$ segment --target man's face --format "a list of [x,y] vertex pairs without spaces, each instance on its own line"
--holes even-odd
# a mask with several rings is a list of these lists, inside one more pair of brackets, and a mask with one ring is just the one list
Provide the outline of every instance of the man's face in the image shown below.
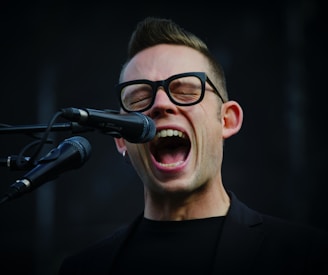
[[[190,106],[178,106],[171,102],[161,86],[158,91],[153,106],[144,113],[154,120],[159,135],[150,142],[143,144],[135,144],[116,140],[117,146],[120,151],[126,148],[133,165],[144,184],[146,192],[154,192],[158,194],[181,193],[189,193],[206,184],[214,184],[221,179],[222,143],[222,126],[219,116],[221,106],[219,97],[214,93],[208,83],[206,83],[207,89],[204,98],[200,103]],[[158,80],[163,80],[173,75],[188,72],[206,72],[211,77],[208,64],[205,57],[198,52],[188,47],[162,44],[146,49],[139,53],[128,63],[124,72],[122,82],[139,79]]]

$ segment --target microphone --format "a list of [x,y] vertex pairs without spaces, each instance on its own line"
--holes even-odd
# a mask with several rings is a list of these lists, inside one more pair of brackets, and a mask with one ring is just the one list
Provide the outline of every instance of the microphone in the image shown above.
[[9,168],[12,170],[25,170],[26,168],[26,166],[30,160],[30,157],[23,156],[19,157],[18,155],[9,155],[11,156],[4,157],[0,157],[0,166]]
[[91,153],[91,146],[88,140],[80,136],[74,136],[63,141],[58,147],[53,149],[45,156],[38,161],[38,165],[28,172],[9,187],[9,191],[5,194],[6,200],[12,199],[31,191],[48,181],[55,179],[62,173],[68,170],[80,168],[90,157]]
[[125,114],[121,114],[117,111],[112,111],[108,110],[104,111],[94,109],[82,108],[84,109],[74,108],[65,108],[61,109],[62,115],[66,119],[77,122],[82,125],[91,126],[100,129],[104,133],[111,135],[118,138],[123,138],[132,143],[144,143],[154,139],[156,132],[156,127],[154,121],[149,117],[138,112],[134,112]]

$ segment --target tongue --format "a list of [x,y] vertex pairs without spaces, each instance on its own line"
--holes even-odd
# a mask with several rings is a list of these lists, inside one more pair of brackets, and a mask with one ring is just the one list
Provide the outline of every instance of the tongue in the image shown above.
[[157,160],[162,163],[165,164],[176,163],[180,161],[184,161],[186,157],[187,151],[185,147],[180,147],[177,149],[171,149],[165,148],[167,149],[162,149],[158,152],[157,156]]

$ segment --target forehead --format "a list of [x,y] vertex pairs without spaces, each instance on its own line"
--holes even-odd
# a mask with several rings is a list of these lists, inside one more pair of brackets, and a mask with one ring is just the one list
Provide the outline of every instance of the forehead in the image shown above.
[[204,55],[197,51],[189,47],[177,45],[160,44],[146,49],[140,52],[135,56],[131,60],[126,66],[124,72],[123,72],[121,81],[127,81],[137,79],[143,79],[158,80],[165,79],[173,75],[186,72],[199,71],[208,72],[208,62]]

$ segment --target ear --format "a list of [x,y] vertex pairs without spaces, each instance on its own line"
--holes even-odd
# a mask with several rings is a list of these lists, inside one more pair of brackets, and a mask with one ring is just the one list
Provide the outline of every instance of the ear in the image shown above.
[[224,139],[226,139],[235,134],[238,133],[242,125],[243,119],[243,111],[241,107],[237,102],[233,101],[228,101],[222,105],[221,114],[222,123],[223,127],[222,134]]
[[127,150],[126,147],[125,142],[123,138],[114,138],[115,143],[118,151],[119,153],[123,154],[123,152]]

